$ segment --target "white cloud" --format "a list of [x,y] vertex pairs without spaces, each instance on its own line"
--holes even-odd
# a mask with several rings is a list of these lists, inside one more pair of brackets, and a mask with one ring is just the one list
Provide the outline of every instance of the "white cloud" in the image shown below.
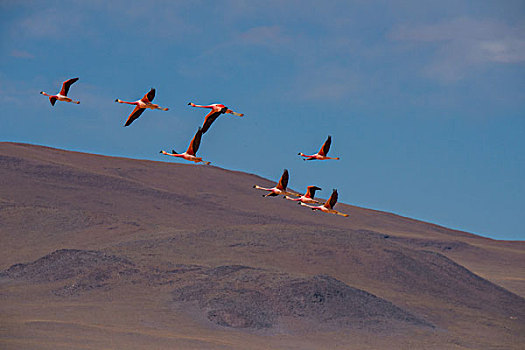
[[391,40],[406,42],[412,44],[411,49],[417,49],[423,46],[427,48],[434,48],[434,54],[431,60],[424,68],[424,73],[431,77],[446,81],[452,81],[461,79],[473,68],[491,63],[508,64],[512,63],[516,64],[525,62],[525,24],[521,24],[513,26],[499,21],[483,20],[476,20],[468,18],[457,18],[435,24],[429,24],[413,26],[400,26],[393,30],[389,36]]

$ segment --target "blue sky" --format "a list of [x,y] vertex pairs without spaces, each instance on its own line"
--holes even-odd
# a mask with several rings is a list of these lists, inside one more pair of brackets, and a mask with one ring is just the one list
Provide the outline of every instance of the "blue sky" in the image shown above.
[[[499,239],[525,239],[525,15],[524,1],[231,1],[1,1],[0,6],[0,129],[0,140],[25,142],[94,153],[166,161],[177,161],[158,154],[160,148],[184,151],[207,111],[186,106],[189,101],[201,104],[220,102],[245,115],[244,119],[223,115],[204,137],[198,154],[218,166],[253,173],[277,180],[285,167],[290,170],[290,187],[301,191],[313,183],[325,189],[318,196],[328,197],[332,188],[338,188],[342,202],[391,212]],[[133,107],[114,103],[115,98],[132,101],[142,97],[152,87],[157,88],[156,103],[170,108],[169,112],[147,111],[127,129],[122,126]],[[70,96],[82,102],[78,105],[57,102],[54,108],[38,91],[57,92],[63,80],[77,76],[81,79],[70,89]],[[316,152],[329,134],[333,139],[330,155],[343,158],[339,161],[305,163],[296,154]]]

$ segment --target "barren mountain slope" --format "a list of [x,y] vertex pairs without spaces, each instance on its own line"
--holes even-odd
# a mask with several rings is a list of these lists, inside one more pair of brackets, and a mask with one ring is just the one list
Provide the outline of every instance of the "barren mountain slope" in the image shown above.
[[0,267],[3,271],[0,284],[2,321],[0,343],[13,348],[29,348],[37,342],[56,348],[108,346],[110,338],[114,347],[142,348],[146,343],[169,349],[175,344],[188,348],[252,347],[327,348],[345,344],[363,348],[421,346],[432,348],[518,347],[523,342],[525,311],[523,271],[525,252],[524,243],[496,241],[387,213],[341,204],[337,208],[350,214],[349,219],[311,211],[279,198],[262,198],[252,184],[273,185],[270,181],[253,175],[211,167],[136,160],[84,154],[24,144],[0,143]]

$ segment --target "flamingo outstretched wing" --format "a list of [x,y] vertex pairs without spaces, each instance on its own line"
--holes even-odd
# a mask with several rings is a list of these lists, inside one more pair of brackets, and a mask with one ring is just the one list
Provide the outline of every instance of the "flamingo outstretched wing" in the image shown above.
[[209,129],[212,124],[222,113],[222,111],[216,111],[216,112],[212,110],[211,112],[206,115],[202,128],[202,133],[204,133]]
[[150,88],[152,89],[145,95],[144,96],[141,100],[146,103],[151,102],[152,102],[155,96],[155,90],[154,88]]
[[307,191],[305,195],[306,197],[311,198],[313,199],[317,190],[322,190],[322,189],[316,186],[308,186],[307,189]]
[[128,126],[143,113],[145,109],[139,107],[137,105],[129,116],[124,126]]
[[287,169],[284,169],[283,173],[281,177],[277,186],[276,187],[281,190],[284,191],[286,190],[289,178],[289,174]]
[[338,198],[338,193],[336,189],[334,189],[331,196],[330,197],[326,202],[324,205],[326,207],[330,209],[334,209],[333,208],[337,202]]
[[78,76],[77,78],[73,78],[65,81],[66,82],[63,82],[60,94],[64,96],[67,96],[70,86],[74,83],[79,80]]
[[51,104],[53,105],[51,106],[54,106],[57,100],[55,97],[50,97],[50,99],[49,99]]
[[203,132],[201,127],[199,127],[199,128],[195,135],[190,143],[190,144],[186,153],[190,154],[195,156],[199,148]]
[[318,154],[322,156],[326,156],[328,154],[331,144],[331,136],[328,136],[327,140],[325,142],[318,153]]

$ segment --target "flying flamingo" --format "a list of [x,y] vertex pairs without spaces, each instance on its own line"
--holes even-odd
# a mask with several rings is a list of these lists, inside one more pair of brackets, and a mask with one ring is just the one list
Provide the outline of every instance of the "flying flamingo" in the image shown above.
[[327,140],[325,142],[319,151],[319,152],[313,155],[306,155],[302,153],[303,152],[297,154],[301,156],[306,158],[302,160],[320,160],[333,159],[338,160],[341,158],[337,157],[328,157],[327,155],[329,151],[331,143],[331,136],[328,136]]
[[235,112],[231,110],[227,107],[222,104],[213,104],[205,106],[203,105],[198,105],[191,102],[187,104],[193,107],[208,108],[212,108],[208,115],[205,116],[204,122],[202,128],[202,132],[205,133],[210,127],[213,122],[222,114],[232,114],[241,117],[245,114]]
[[302,203],[318,204],[322,203],[314,199],[315,193],[318,190],[322,190],[322,189],[316,186],[308,186],[307,188],[307,192],[303,195],[297,198],[294,198],[287,196],[285,198],[292,201],[298,201]]
[[267,188],[261,187],[257,185],[254,185],[253,188],[264,190],[270,192],[262,197],[266,197],[270,196],[287,195],[296,195],[295,193],[289,192],[286,190],[289,178],[289,174],[287,169],[284,169],[283,173],[279,181],[279,182],[275,187],[271,188]]
[[143,113],[146,108],[153,109],[159,109],[167,112],[170,108],[163,108],[156,104],[153,104],[152,102],[155,96],[155,89],[151,87],[151,90],[141,99],[133,102],[123,101],[119,99],[116,99],[115,102],[136,105],[136,106],[132,112],[129,116],[124,126],[128,126]]
[[39,93],[49,97],[50,103],[54,106],[57,100],[65,102],[71,102],[77,104],[81,103],[79,102],[81,101],[75,101],[68,97],[67,96],[70,86],[78,80],[80,79],[78,78],[73,78],[63,82],[62,87],[59,93],[55,95],[50,95],[43,91],[39,91],[41,92]]
[[330,197],[323,205],[317,206],[313,206],[299,202],[300,205],[308,207],[315,211],[315,210],[319,210],[328,213],[340,215],[346,217],[350,216],[348,215],[350,214],[345,214],[333,209],[333,208],[337,202],[338,197],[338,193],[336,189],[334,189],[331,196]]
[[201,139],[203,133],[201,127],[199,127],[195,135],[191,141],[189,146],[186,152],[179,154],[173,149],[171,154],[162,150],[159,152],[165,155],[182,158],[186,160],[195,162],[196,163],[202,162],[208,166],[211,162],[203,161],[201,157],[196,157],[196,154],[200,145]]

